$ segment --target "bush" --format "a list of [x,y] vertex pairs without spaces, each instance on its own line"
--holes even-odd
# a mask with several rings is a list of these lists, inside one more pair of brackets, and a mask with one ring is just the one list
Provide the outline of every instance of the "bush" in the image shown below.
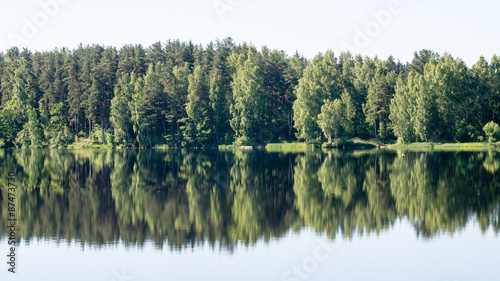
[[234,143],[234,145],[238,146],[249,145],[250,143],[249,139],[245,136],[240,136],[242,137],[237,138]]
[[321,147],[322,145],[322,140],[319,138],[316,139],[311,141],[310,141],[305,144],[310,145],[311,145],[315,147]]
[[94,130],[91,135],[90,138],[90,143],[93,145],[115,145],[114,136],[110,133],[109,129],[104,132],[104,135],[101,128],[99,125],[95,125],[97,126],[94,126]]
[[495,141],[498,136],[500,133],[500,129],[499,125],[492,121],[488,123],[483,127],[483,130],[488,138],[488,140],[490,143]]
[[463,143],[468,142],[473,142],[477,140],[478,134],[476,128],[470,124],[468,125],[467,126],[465,121],[458,121],[456,124],[455,128],[455,132],[454,136],[456,141],[459,142]]
[[115,144],[114,141],[114,137],[108,130],[107,132],[106,130],[105,135],[106,144],[110,145],[114,145]]
[[49,141],[50,147],[55,148],[61,148],[66,147],[72,143],[75,139],[75,137],[73,133],[72,133],[66,125],[62,130],[56,131],[51,132],[52,136]]

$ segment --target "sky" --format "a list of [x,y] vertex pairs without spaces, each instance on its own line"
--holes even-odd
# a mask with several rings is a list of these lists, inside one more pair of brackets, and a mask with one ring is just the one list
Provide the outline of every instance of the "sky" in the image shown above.
[[290,56],[296,52],[308,58],[332,49],[336,54],[348,50],[355,54],[372,57],[376,55],[384,59],[391,55],[402,62],[411,61],[414,52],[423,49],[429,49],[441,54],[448,53],[463,60],[471,67],[482,55],[489,61],[496,52],[500,55],[499,19],[500,1],[482,0],[473,1],[467,0],[442,1],[430,0],[354,0],[348,1],[332,0],[328,1],[318,0],[299,1],[295,0],[189,0],[182,1],[128,0],[22,0],[12,1],[0,0],[0,53],[14,46],[25,47],[33,51],[51,50],[64,47],[72,49],[81,44],[98,44],[120,48],[125,44],[141,44],[148,46],[156,42],[165,42],[170,39],[178,39],[204,45],[216,40],[231,37],[238,43],[247,42],[259,47],[265,45],[272,49],[284,50]]

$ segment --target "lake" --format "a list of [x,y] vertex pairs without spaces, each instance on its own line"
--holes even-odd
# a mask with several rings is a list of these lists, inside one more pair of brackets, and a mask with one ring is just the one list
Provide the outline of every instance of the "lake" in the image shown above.
[[[341,152],[270,153],[260,150],[246,151],[186,150],[0,150],[1,220],[0,254],[3,258],[0,273],[0,280],[94,280],[117,281],[162,280],[438,280],[498,280],[499,276],[500,153],[492,151],[476,152],[409,152],[376,150],[357,152]],[[15,216],[16,274],[8,273],[9,237],[9,215]],[[8,188],[10,170],[15,180],[15,199],[10,200]],[[9,210],[9,201],[15,205],[15,214]]]

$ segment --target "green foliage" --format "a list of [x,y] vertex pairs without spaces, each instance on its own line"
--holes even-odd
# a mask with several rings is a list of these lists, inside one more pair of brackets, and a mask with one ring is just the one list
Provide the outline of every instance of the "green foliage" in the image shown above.
[[329,51],[324,55],[319,55],[313,59],[312,63],[306,67],[302,78],[300,79],[296,89],[297,98],[293,105],[295,126],[297,130],[297,139],[309,142],[321,137],[321,131],[317,121],[325,100],[334,100],[340,98],[341,92],[339,88],[339,75],[337,60],[333,52]]
[[400,75],[396,87],[396,93],[391,102],[391,112],[389,117],[393,125],[393,130],[400,143],[408,143],[414,141],[416,136],[414,123],[415,119],[415,95],[413,91],[414,87],[414,80],[415,76],[414,73],[410,73],[406,82]]
[[214,131],[216,140],[216,143],[221,143],[222,140],[226,131],[226,128],[229,127],[227,120],[229,120],[226,103],[226,94],[224,91],[224,87],[223,83],[222,78],[218,73],[213,73],[211,77],[210,84],[209,94],[210,104],[211,109],[213,113]]
[[500,126],[496,123],[492,121],[488,122],[483,128],[483,130],[488,138],[488,141],[491,143],[495,141],[496,139],[500,138]]
[[455,126],[455,136],[454,136],[456,141],[459,142],[465,143],[466,142],[473,142],[478,140],[478,134],[475,128],[475,127],[470,124],[466,125],[465,121],[458,121],[456,125]]
[[233,90],[233,102],[230,107],[231,117],[230,125],[235,133],[235,144],[240,145],[245,145],[264,142],[262,131],[264,123],[264,104],[262,82],[263,78],[258,66],[260,59],[260,55],[255,48],[251,47],[246,55],[242,54],[238,55],[234,54],[231,59],[236,71],[233,76],[233,81],[231,85]]
[[15,134],[14,121],[13,119],[14,115],[13,110],[9,108],[6,108],[0,112],[0,140],[2,143],[1,147],[3,147],[14,141],[14,132]]
[[207,145],[212,142],[213,137],[212,126],[212,109],[210,105],[209,91],[207,86],[207,82],[200,66],[197,66],[192,74],[188,77],[189,83],[187,99],[186,111],[188,118],[184,134],[186,140],[190,145],[203,146]]
[[363,109],[366,116],[366,122],[373,128],[373,137],[378,137],[386,141],[390,136],[388,131],[391,99],[393,98],[395,89],[396,79],[395,71],[391,70],[388,62],[380,62],[376,59],[376,65],[375,74],[368,86],[368,90],[366,102],[363,106]]
[[43,138],[43,133],[41,128],[39,122],[35,109],[30,106],[27,110],[28,120],[25,124],[22,130],[17,134],[16,143],[20,146],[24,148],[30,147],[37,148],[41,147]]
[[332,142],[332,136],[334,136],[335,142],[344,142],[352,136],[353,132],[353,122],[355,114],[355,110],[351,100],[350,95],[345,91],[341,99],[337,99],[332,102],[327,99],[321,109],[321,112],[318,116],[318,125],[327,138],[330,143]]
[[90,136],[90,143],[93,145],[101,145],[106,143],[106,137],[103,133],[102,129],[99,124],[95,124],[93,128],[92,133]]
[[74,136],[67,126],[63,126],[65,127],[61,130],[57,131],[53,133],[52,137],[49,142],[50,147],[54,148],[65,147],[66,147],[71,144],[74,140]]
[[127,145],[132,143],[132,116],[130,106],[133,97],[136,80],[135,74],[133,72],[130,76],[126,73],[122,73],[122,78],[118,79],[118,83],[115,87],[115,95],[111,102],[111,107],[110,120],[114,128],[114,141],[115,143]]
[[346,116],[345,112],[344,107],[341,100],[337,99],[332,102],[327,99],[321,109],[321,112],[318,116],[318,124],[321,129],[330,142],[332,141],[332,134],[335,138],[335,141],[337,141],[338,137],[343,135],[343,127],[342,125],[343,121],[342,119]]
[[[483,56],[470,68],[461,60],[448,55],[441,56],[429,50],[416,51],[412,62],[405,65],[391,57],[384,59],[355,56],[343,51],[337,58],[331,50],[308,60],[298,54],[289,57],[285,52],[263,47],[259,50],[249,44],[236,44],[228,38],[203,46],[177,40],[154,44],[146,48],[140,45],[126,45],[119,49],[96,45],[31,53],[13,48],[0,57],[0,137],[3,146],[33,147],[66,146],[70,135],[77,135],[82,138],[98,134],[92,129],[99,124],[102,140],[93,139],[98,142],[128,146],[152,147],[159,146],[177,147],[186,146],[204,147],[225,144],[251,145],[302,140],[310,144],[321,145],[326,137],[375,139],[379,141],[407,143],[411,142],[472,141],[481,140],[480,133],[487,122],[500,123],[500,59],[494,55],[489,63]],[[322,110],[326,100],[342,102],[342,114],[328,113],[328,106]]]

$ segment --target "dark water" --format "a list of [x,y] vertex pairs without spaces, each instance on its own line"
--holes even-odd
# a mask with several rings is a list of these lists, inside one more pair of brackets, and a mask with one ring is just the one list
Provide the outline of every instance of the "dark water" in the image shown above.
[[263,151],[232,151],[224,152],[204,150],[184,151],[115,150],[85,151],[41,150],[0,150],[1,215],[1,257],[7,254],[7,182],[9,170],[14,170],[17,183],[16,204],[19,269],[15,276],[7,272],[8,265],[0,266],[0,276],[17,280],[196,280],[202,278],[226,280],[498,280],[500,185],[500,152],[412,152],[403,157],[397,152],[267,153]]

